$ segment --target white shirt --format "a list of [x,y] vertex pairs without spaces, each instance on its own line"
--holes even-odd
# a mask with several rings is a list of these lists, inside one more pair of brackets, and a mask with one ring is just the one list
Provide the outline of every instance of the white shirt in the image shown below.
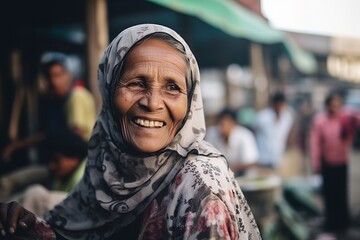
[[292,127],[294,120],[293,114],[292,110],[286,106],[280,114],[278,120],[274,111],[272,108],[267,108],[260,111],[257,114],[255,122],[255,127],[256,139],[260,157],[258,161],[262,164],[269,165],[277,167],[279,165],[283,157],[286,146],[288,136]]
[[247,164],[257,162],[258,158],[258,152],[256,144],[255,138],[252,132],[244,127],[240,126],[235,126],[231,132],[227,142],[225,142],[223,137],[220,134],[216,126],[211,126],[207,131],[205,139],[217,148],[221,152],[225,155],[230,165],[238,163],[239,164]]

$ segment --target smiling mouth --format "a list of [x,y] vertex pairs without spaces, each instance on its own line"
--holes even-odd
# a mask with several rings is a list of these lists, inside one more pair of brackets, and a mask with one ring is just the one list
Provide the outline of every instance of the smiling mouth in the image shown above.
[[134,123],[142,127],[153,128],[160,128],[164,126],[165,126],[165,122],[159,121],[148,120],[137,118],[133,120]]

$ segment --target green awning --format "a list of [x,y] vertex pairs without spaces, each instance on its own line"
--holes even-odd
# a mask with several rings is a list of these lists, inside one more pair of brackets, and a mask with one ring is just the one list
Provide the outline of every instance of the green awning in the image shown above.
[[259,43],[265,44],[269,44],[282,42],[286,48],[290,58],[296,68],[303,73],[311,73],[315,72],[317,65],[316,61],[312,54],[306,52],[292,42],[287,39],[283,32],[277,30],[268,25],[266,20],[248,10],[240,4],[230,0],[148,0],[148,1],[167,7],[176,11],[191,15],[199,18],[211,25],[223,31],[232,36],[243,38]]

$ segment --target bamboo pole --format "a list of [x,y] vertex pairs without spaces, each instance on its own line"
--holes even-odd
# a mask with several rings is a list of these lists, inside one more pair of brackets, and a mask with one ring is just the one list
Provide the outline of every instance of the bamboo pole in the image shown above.
[[25,95],[25,90],[22,86],[21,82],[22,78],[22,73],[21,54],[19,50],[16,50],[11,53],[11,69],[12,79],[14,80],[16,88],[15,91],[15,96],[11,112],[10,121],[8,132],[8,136],[11,141],[13,141],[18,138],[18,134],[20,118],[21,110],[23,103]]
[[263,47],[259,44],[251,42],[250,47],[250,55],[251,67],[254,77],[255,105],[255,109],[260,109],[266,107],[268,103],[268,93],[269,83],[268,79],[266,75],[266,71],[264,63],[264,58],[262,48]]
[[98,63],[102,54],[104,50],[108,44],[108,32],[107,9],[107,4],[106,0],[87,0],[87,32],[88,42],[87,46],[88,58],[88,67],[89,87],[91,91],[94,95],[96,105],[96,109],[99,111],[101,104],[101,98],[98,87],[97,78],[97,73]]

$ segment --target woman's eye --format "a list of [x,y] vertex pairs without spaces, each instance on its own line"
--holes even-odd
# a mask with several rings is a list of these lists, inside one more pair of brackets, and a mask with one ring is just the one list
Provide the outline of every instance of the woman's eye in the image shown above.
[[174,83],[170,83],[167,85],[167,89],[171,91],[175,91],[179,92],[180,91],[180,87],[176,84]]
[[139,81],[131,81],[133,82],[129,82],[127,85],[127,87],[134,88],[144,88],[145,86],[145,84],[143,82]]

